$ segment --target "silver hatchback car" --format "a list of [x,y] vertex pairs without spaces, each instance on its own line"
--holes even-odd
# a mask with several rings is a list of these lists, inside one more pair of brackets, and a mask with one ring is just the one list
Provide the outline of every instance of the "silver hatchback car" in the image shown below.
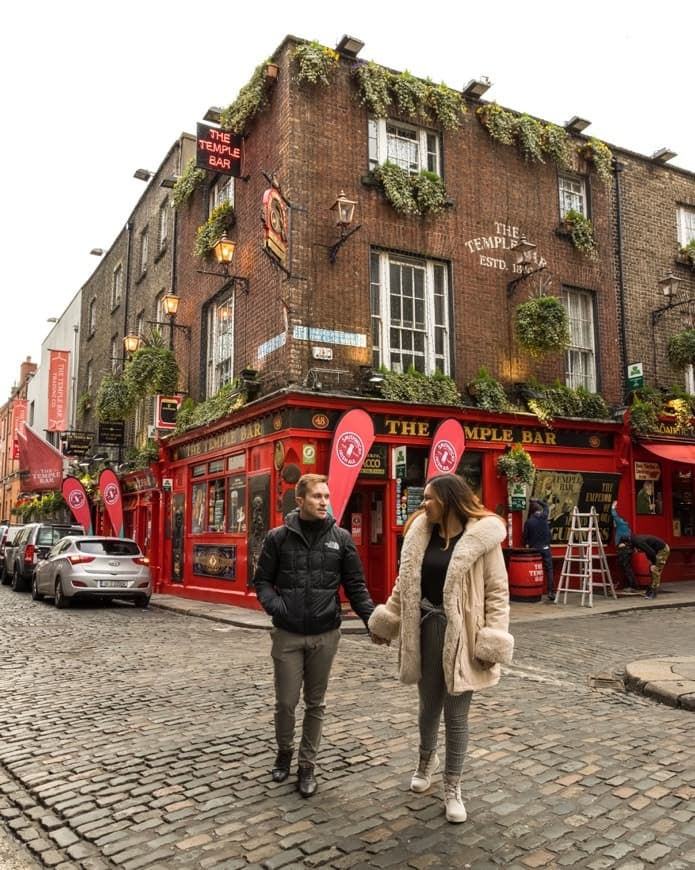
[[49,552],[44,560],[40,561],[34,570],[32,578],[32,600],[42,600],[44,596],[53,597],[56,608],[65,608],[73,599],[94,597],[128,599],[143,607],[148,605],[152,591],[149,561],[143,554],[136,542],[132,539],[100,536],[72,536],[63,537]]

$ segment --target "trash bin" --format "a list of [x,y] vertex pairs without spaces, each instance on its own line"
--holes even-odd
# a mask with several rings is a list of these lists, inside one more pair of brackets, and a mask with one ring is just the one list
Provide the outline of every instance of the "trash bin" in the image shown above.
[[511,601],[532,602],[537,602],[541,600],[545,585],[543,565],[540,555],[532,551],[526,550],[512,550],[509,555],[508,566],[509,589]]
[[632,555],[632,565],[633,571],[637,585],[641,588],[647,588],[651,586],[652,580],[650,570],[651,564],[644,552],[635,549]]

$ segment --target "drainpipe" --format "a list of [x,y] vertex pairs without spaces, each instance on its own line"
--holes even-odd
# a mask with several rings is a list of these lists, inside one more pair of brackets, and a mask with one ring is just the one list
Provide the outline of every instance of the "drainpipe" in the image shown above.
[[621,371],[620,376],[622,402],[627,402],[627,382],[626,378],[628,353],[626,330],[626,317],[625,294],[623,259],[623,250],[621,196],[620,175],[625,168],[625,164],[613,159],[613,171],[615,180],[616,222],[616,249],[618,292],[618,302],[619,318],[618,331],[620,342]]

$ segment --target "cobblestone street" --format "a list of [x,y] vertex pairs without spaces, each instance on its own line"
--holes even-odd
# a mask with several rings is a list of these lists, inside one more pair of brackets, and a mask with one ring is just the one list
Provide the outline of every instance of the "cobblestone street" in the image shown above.
[[695,715],[609,686],[627,662],[656,655],[692,655],[695,608],[559,618],[511,625],[517,644],[514,666],[505,670],[499,689],[475,696],[471,714],[471,740],[462,789],[470,820],[457,827],[444,820],[439,781],[425,796],[407,790],[417,748],[416,691],[395,681],[397,649],[372,646],[364,635],[344,635],[330,686],[316,797],[305,801],[294,792],[294,780],[273,784],[268,774],[274,757],[272,676],[268,632],[234,627],[152,608],[85,605],[61,611],[0,587],[0,618],[3,655],[0,667],[0,821],[25,848],[27,864],[64,870],[212,868],[372,867],[447,868],[691,868],[695,863]]

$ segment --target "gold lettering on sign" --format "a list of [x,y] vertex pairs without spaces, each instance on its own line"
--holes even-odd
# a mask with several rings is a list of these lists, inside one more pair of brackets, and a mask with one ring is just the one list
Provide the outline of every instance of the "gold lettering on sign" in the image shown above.
[[430,437],[430,432],[429,423],[423,421],[401,420],[397,420],[386,418],[384,424],[387,434],[392,435],[405,436],[405,435],[421,437]]

